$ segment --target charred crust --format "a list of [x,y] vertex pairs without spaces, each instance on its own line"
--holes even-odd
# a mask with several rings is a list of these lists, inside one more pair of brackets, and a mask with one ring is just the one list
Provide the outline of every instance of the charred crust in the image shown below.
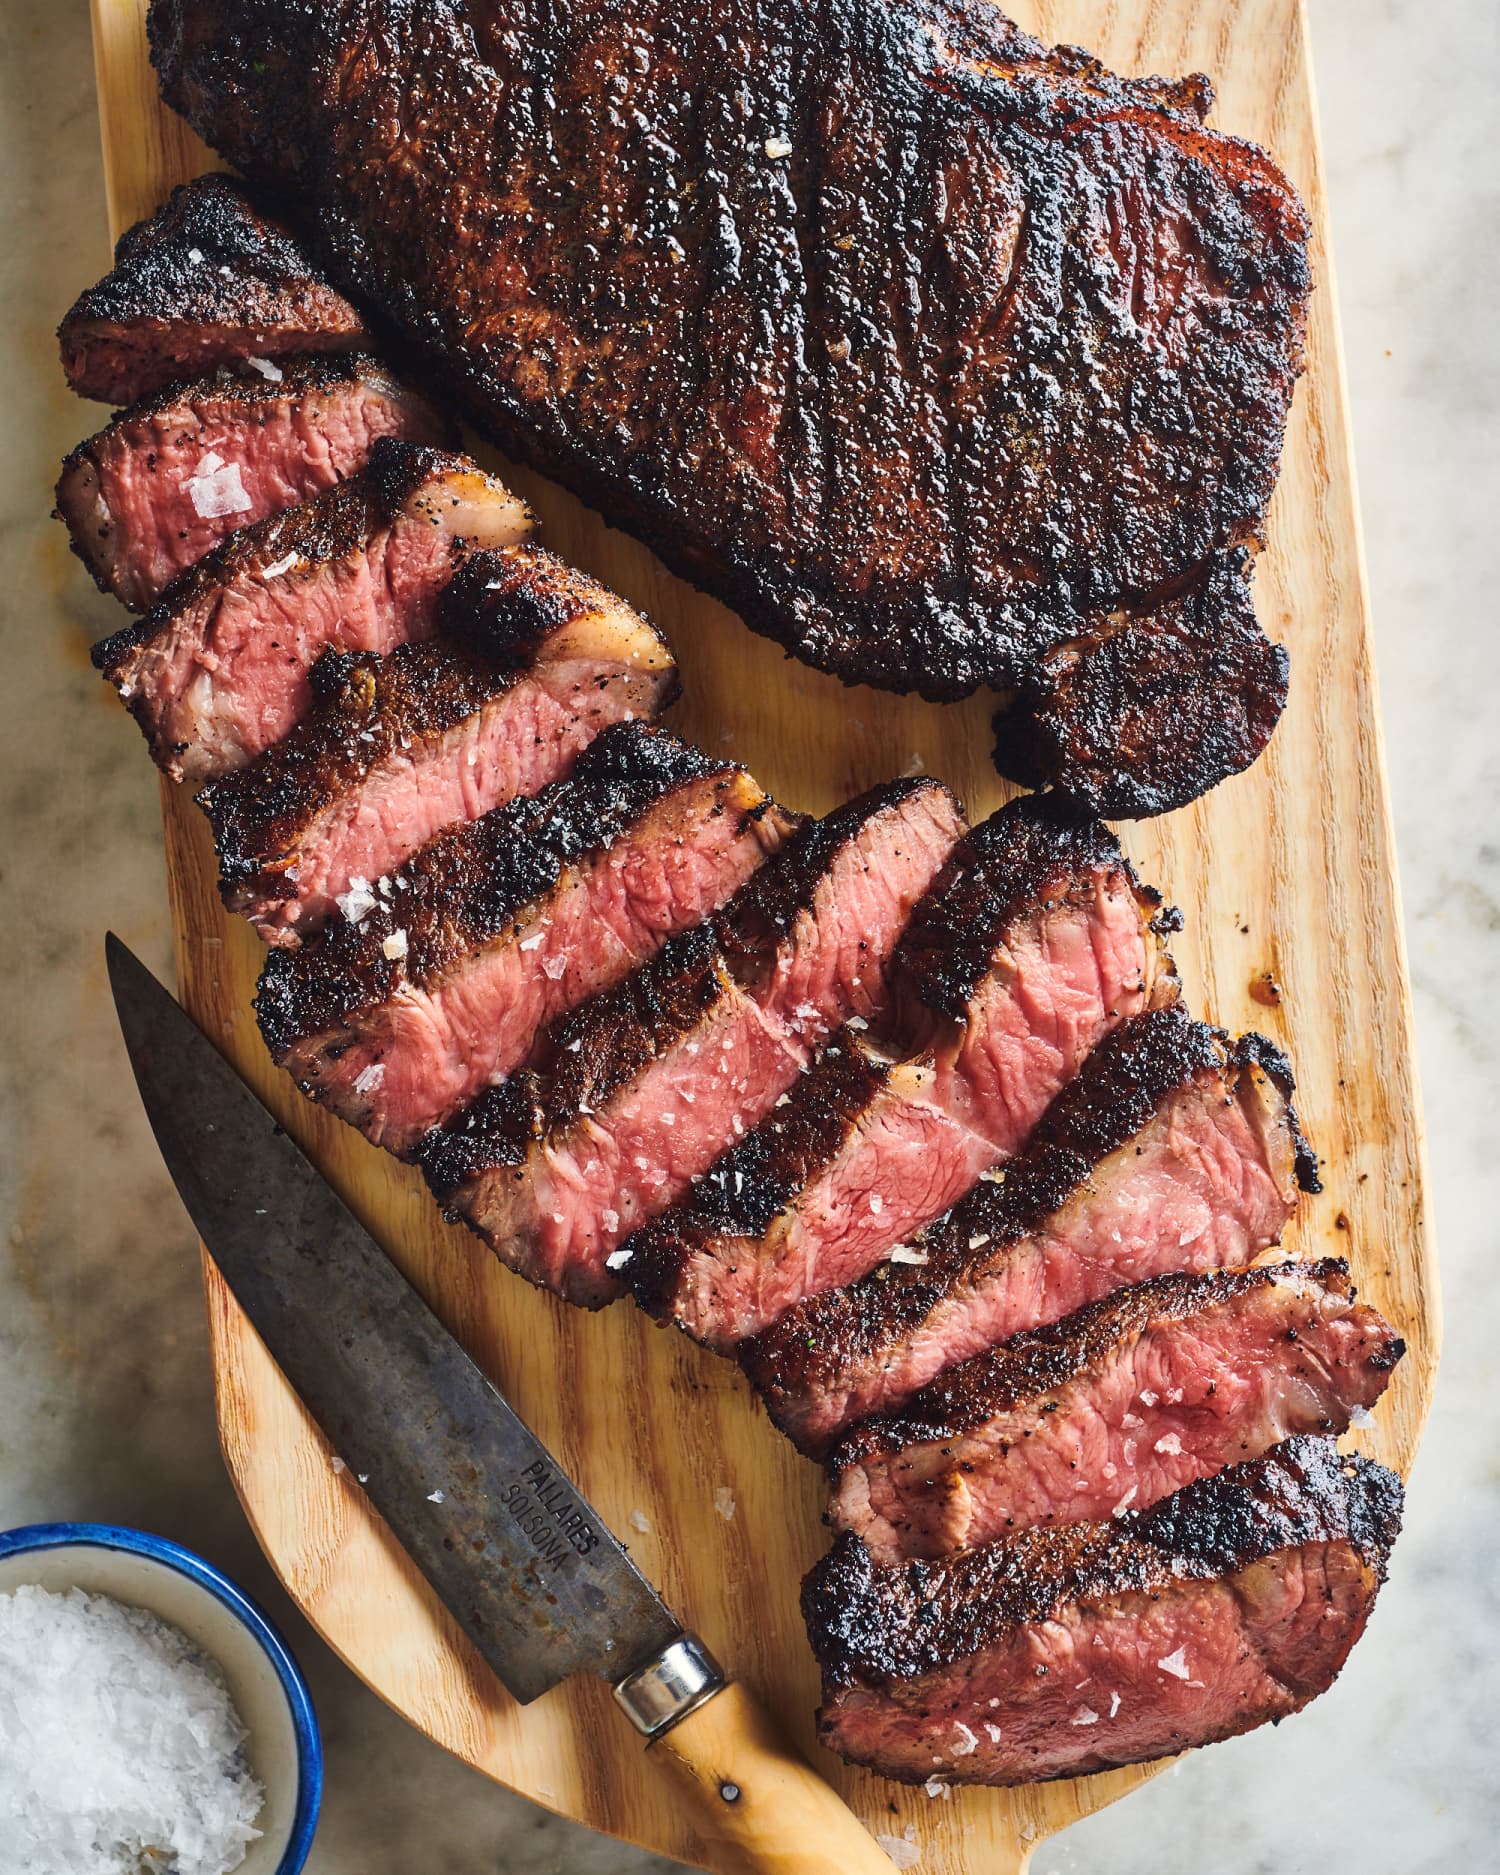
[[419,740],[440,736],[505,695],[518,675],[460,643],[436,640],[399,646],[385,656],[324,649],[308,672],[318,704],[311,715],[253,762],[210,783],[196,797],[212,824],[225,898],[233,910],[259,896],[295,898],[295,884],[283,876],[297,862],[298,840],[314,819],[362,781],[374,767]]
[[631,1253],[623,1273],[637,1300],[652,1314],[669,1315],[680,1274],[696,1248],[722,1238],[760,1239],[819,1171],[833,1161],[889,1077],[890,1065],[847,1029],[838,1030],[810,1072],[800,1078],[785,1101],[700,1175],[682,1200],[626,1240]]
[[[154,638],[167,634],[185,611],[223,588],[294,555],[305,565],[293,567],[288,577],[302,578],[360,551],[376,533],[390,526],[408,503],[447,476],[478,473],[472,460],[427,446],[385,437],[375,442],[365,468],[315,498],[231,534],[173,581],[152,609],[130,625],[92,647],[91,660],[111,681],[119,681],[131,656]],[[462,543],[454,536],[454,560],[464,558]]]
[[1158,893],[1140,884],[1113,835],[1090,811],[1061,794],[1022,797],[1006,805],[961,840],[935,883],[915,909],[897,950],[897,961],[929,1008],[961,1021],[979,985],[993,969],[996,951],[1017,918],[1034,918],[1076,891],[1089,889],[1102,873],[1119,879],[1137,898],[1148,926],[1161,903]]
[[521,1168],[534,1144],[545,1135],[545,1085],[537,1075],[525,1070],[481,1094],[460,1116],[426,1134],[416,1149],[416,1159],[432,1192],[453,1222],[462,1214],[453,1207],[464,1188],[476,1177],[495,1168]]
[[[340,919],[316,943],[297,951],[272,951],[262,974],[255,1005],[267,1046],[279,1060],[303,1038],[336,1036],[359,1010],[388,1001],[400,980],[425,983],[466,952],[504,933],[530,907],[554,889],[565,868],[607,845],[651,806],[681,788],[710,781],[727,811],[737,811],[745,797],[763,798],[740,767],[715,760],[668,733],[635,722],[609,726],[581,756],[572,777],[441,833],[383,884],[378,900],[359,924]],[[398,927],[407,934],[407,952],[399,963],[385,956],[382,942]]]
[[[1312,1292],[1352,1304],[1355,1297],[1348,1264],[1340,1258],[1193,1274],[1176,1271],[1113,1293],[1047,1328],[1023,1334],[954,1367],[906,1401],[897,1412],[865,1420],[836,1446],[829,1462],[832,1477],[877,1455],[897,1452],[912,1444],[959,1437],[1003,1413],[1010,1413],[1042,1399],[1100,1367],[1114,1350],[1158,1327],[1232,1305],[1260,1291],[1280,1290],[1288,1324],[1304,1318],[1317,1305]],[[1371,1318],[1371,1342],[1363,1358],[1380,1371],[1388,1371],[1401,1359],[1402,1343],[1378,1318]]]
[[770,1416],[796,1437],[794,1404],[817,1393],[859,1362],[916,1330],[946,1298],[983,1279],[1072,1198],[1105,1160],[1138,1136],[1177,1096],[1201,1080],[1231,1096],[1237,1078],[1235,1061],[1223,1032],[1192,1019],[1176,1004],[1135,1016],[1098,1044],[1077,1076],[1052,1102],[1025,1149],[999,1173],[982,1179],[958,1205],[924,1229],[918,1240],[929,1261],[922,1265],[886,1265],[844,1289],[804,1299],[772,1327],[742,1343],[737,1353],[744,1371],[766,1400]]
[[1361,1457],[1340,1458],[1334,1440],[1315,1436],[1290,1439],[1261,1458],[1195,1483],[1157,1506],[1101,1523],[1037,1529],[944,1559],[878,1568],[857,1538],[845,1532],[803,1583],[802,1606],[827,1693],[860,1684],[885,1689],[946,1670],[1003,1643],[1017,1628],[1065,1616],[1070,1608],[1137,1596],[1167,1599],[1184,1584],[1236,1574],[1267,1557],[1314,1543],[1349,1543],[1380,1578],[1400,1528],[1402,1487],[1396,1475]]
[[753,964],[768,948],[792,935],[799,917],[812,906],[816,894],[842,849],[855,843],[871,822],[881,816],[899,816],[909,805],[924,796],[939,797],[959,813],[957,800],[944,785],[925,776],[893,780],[872,788],[823,817],[806,821],[773,861],[753,874],[719,915],[718,923],[725,950],[732,958]]
[[1276,1087],[1286,1101],[1286,1119],[1294,1144],[1296,1178],[1300,1189],[1310,1196],[1323,1191],[1317,1154],[1303,1134],[1293,1099],[1296,1086],[1290,1062],[1281,1048],[1260,1033],[1251,1031],[1241,1037],[1235,1048],[1237,1062],[1257,1066]]
[[[520,665],[530,660],[539,644],[565,625],[593,614],[620,608],[620,600],[594,580],[540,548],[484,550],[474,554],[456,574],[439,601],[438,623],[444,632],[473,644],[494,660]],[[631,615],[650,631],[660,646],[665,665],[672,655],[658,628],[641,613]],[[681,685],[674,668],[671,683],[660,704],[663,709],[678,698]]]
[[193,374],[177,367],[173,354],[173,335],[186,332],[198,341],[204,328],[217,326],[250,336],[280,352],[286,340],[306,348],[351,348],[369,339],[356,309],[314,270],[308,256],[282,220],[262,209],[241,183],[213,173],[174,190],[162,207],[120,236],[110,273],[79,296],[60,324],[57,335],[69,381],[80,394],[114,402],[120,386],[142,380],[152,387]]
[[1255,618],[1249,594],[1249,555],[1237,549],[1215,558],[1190,588],[1144,610],[1124,610],[1040,656],[1020,679],[1011,700],[995,714],[995,765],[1001,774],[1028,787],[1065,787],[1099,813],[1120,820],[1172,812],[1248,766],[1262,753],[1285,706],[1289,680],[1289,654],[1266,638]]

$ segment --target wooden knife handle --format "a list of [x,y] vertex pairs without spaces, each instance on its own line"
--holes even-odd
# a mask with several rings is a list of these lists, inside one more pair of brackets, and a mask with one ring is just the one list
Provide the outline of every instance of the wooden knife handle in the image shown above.
[[707,1839],[727,1852],[723,1865],[753,1875],[893,1875],[889,1858],[834,1791],[790,1745],[749,1692],[732,1681],[649,1746],[648,1751],[691,1796],[694,1819]]

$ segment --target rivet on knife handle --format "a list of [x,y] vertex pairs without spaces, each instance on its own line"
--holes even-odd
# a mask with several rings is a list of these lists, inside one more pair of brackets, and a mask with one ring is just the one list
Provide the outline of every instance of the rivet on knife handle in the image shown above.
[[890,1875],[891,1861],[837,1794],[791,1746],[741,1682],[730,1682],[695,1705],[651,1742],[647,1755],[671,1774],[705,1843],[708,1867],[720,1872],[743,1871],[745,1875]]

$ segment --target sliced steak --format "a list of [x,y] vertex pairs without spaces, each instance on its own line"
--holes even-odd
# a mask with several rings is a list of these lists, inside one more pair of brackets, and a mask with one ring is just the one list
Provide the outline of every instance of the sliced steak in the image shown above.
[[472,549],[514,545],[532,525],[525,505],[468,459],[385,438],[376,444],[365,469],[316,499],[237,532],[179,577],[147,616],[94,647],[93,659],[137,718],[161,767],[173,777],[204,783],[243,765],[288,733],[313,707],[310,667],[323,650],[381,652],[434,635],[438,597]]
[[289,360],[276,382],[219,375],[164,390],[127,410],[68,455],[56,490],[57,513],[69,528],[72,546],[100,585],[133,610],[148,608],[174,579],[232,532],[321,494],[364,465],[377,438],[388,436],[434,445],[449,441],[451,427],[426,399],[397,382],[383,366],[365,355],[346,358]]
[[369,333],[355,308],[320,277],[283,223],[261,212],[242,185],[223,174],[209,174],[176,189],[156,213],[126,230],[116,246],[113,270],[79,297],[58,328],[62,363],[70,385],[80,395],[120,406],[223,366],[241,366],[275,382],[278,360],[293,354],[357,350],[369,342]]
[[1161,1273],[1243,1267],[1277,1239],[1295,1207],[1298,1185],[1316,1189],[1315,1164],[1297,1128],[1288,1064],[1268,1042],[1250,1035],[1235,1045],[1174,1007],[1145,1013],[1106,1039],[1049,1109],[1027,1149],[1000,1173],[993,1173],[911,1245],[849,1289],[808,1299],[739,1351],[745,1370],[764,1396],[772,1418],[803,1450],[821,1455],[841,1429],[872,1413],[892,1411],[942,1371],[1011,1337],[1058,1320],[1103,1295]]
[[891,1414],[863,1422],[834,1450],[832,1523],[859,1536],[880,1565],[975,1547],[1036,1525],[1101,1521],[1128,1508],[1143,1509],[1200,1478],[1259,1455],[1293,1434],[1347,1431],[1352,1415],[1371,1407],[1383,1392],[1405,1345],[1376,1311],[1356,1302],[1347,1263],[1329,1260],[1195,1275],[1170,1274],[1118,1292],[1057,1324],[958,1365]]
[[896,1060],[851,1038],[831,1049],[754,1136],[731,1149],[683,1200],[632,1243],[624,1274],[644,1307],[721,1350],[763,1331],[802,1299],[855,1281],[903,1238],[954,1204],[986,1168],[1015,1152],[1103,1034],[1152,1003],[1175,997],[1177,984],[1161,944],[1160,899],[1138,883],[1108,830],[1065,800],[1033,797],[1011,804],[961,842],[933,890],[918,905],[897,952],[909,991],[905,1025],[931,1044],[915,1058]]
[[531,1280],[592,1305],[617,1296],[620,1238],[675,1198],[730,1140],[755,1124],[792,1085],[834,1023],[847,1016],[878,1022],[887,1008],[889,959],[904,921],[963,830],[957,803],[939,783],[921,780],[890,783],[807,826],[747,882],[712,927],[672,941],[653,962],[567,1019],[554,1037],[555,1068],[549,1079],[518,1076],[425,1142],[424,1165],[436,1194]]
[[1010,1156],[1025,1142],[1050,1099],[1075,1076],[1091,1050],[1107,1032],[1144,1010],[1176,1001],[1179,987],[1163,938],[1181,924],[1156,891],[1140,882],[1104,823],[1063,795],[1041,795],[1014,800],[972,831],[956,851],[944,876],[917,909],[902,942],[899,960],[915,993],[914,1031],[924,1032],[934,1059],[930,1101],[993,1146],[992,1159]]
[[213,824],[226,906],[249,917],[271,943],[295,943],[315,934],[333,914],[337,899],[398,867],[439,831],[568,776],[581,750],[611,722],[652,719],[678,692],[675,663],[656,629],[606,589],[538,549],[523,546],[473,556],[442,599],[443,638],[398,646],[389,655],[324,653],[310,673],[321,699],[310,716],[253,762],[210,784],[199,797]]
[[270,1051],[308,1093],[393,1152],[410,1155],[425,1133],[529,1060],[549,1022],[654,954],[672,933],[700,922],[726,901],[762,859],[781,845],[793,823],[741,768],[713,761],[660,730],[624,723],[608,730],[581,756],[572,778],[438,836],[376,890],[343,902],[345,916],[302,950],[273,950],[262,975],[256,1010]]
[[968,1189],[993,1155],[983,1142],[968,1134],[931,1100],[932,1067],[894,1061],[847,1029],[825,1049],[816,1066],[743,1141],[722,1153],[678,1204],[630,1238],[622,1271],[642,1307],[723,1352],[775,1322],[802,1298],[852,1281],[863,1275],[905,1231],[946,1208],[954,1195]]
[[803,1608],[824,1679],[818,1734],[829,1750],[899,1781],[1009,1785],[1092,1773],[1228,1738],[1296,1712],[1331,1685],[1365,1627],[1400,1527],[1403,1490],[1394,1474],[1361,1457],[1340,1458],[1331,1438],[1302,1437],[1187,1488],[1153,1508],[1105,1521],[1034,1530],[943,1560],[879,1568],[857,1538],[845,1533],[804,1584]]

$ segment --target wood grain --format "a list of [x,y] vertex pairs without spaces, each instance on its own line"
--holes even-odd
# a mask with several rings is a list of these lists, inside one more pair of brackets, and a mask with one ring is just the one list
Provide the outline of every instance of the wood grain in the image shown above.
[[[1309,375],[1298,392],[1257,592],[1262,619],[1293,651],[1293,698],[1260,765],[1186,811],[1124,833],[1142,872],[1180,902],[1188,924],[1175,948],[1194,1009],[1236,1029],[1256,1025],[1288,1046],[1298,1067],[1301,1111],[1325,1162],[1326,1195],[1304,1207],[1291,1247],[1351,1256],[1362,1288],[1406,1334],[1411,1350],[1362,1445],[1404,1471],[1419,1440],[1437,1361],[1439,1321],[1408,995],[1308,44],[1300,0],[1014,0],[1010,11],[1045,37],[1084,43],[1124,71],[1210,70],[1219,85],[1218,123],[1270,146],[1304,193],[1316,225]],[[821,1477],[772,1431],[734,1370],[622,1306],[594,1318],[567,1309],[504,1273],[467,1234],[443,1225],[417,1178],[308,1105],[269,1066],[248,1007],[261,952],[247,927],[221,914],[206,827],[183,792],[163,788],[166,843],[182,997],[567,1467],[674,1604],[811,1752],[815,1675],[797,1614],[797,1583],[823,1546]],[[560,1812],[680,1859],[723,1869],[617,1723],[603,1685],[570,1683],[523,1711],[497,1686],[345,1476],[206,1264],[221,1436],[228,1466],[260,1540],[291,1592],[341,1657],[412,1722],[481,1770]],[[956,786],[978,819],[1000,803],[983,698],[947,709],[841,687],[790,662],[567,496],[519,471],[510,477],[541,513],[547,545],[619,589],[660,621],[680,655],[687,693],[674,718],[680,731],[740,759],[790,804],[817,812],[916,761]],[[872,1829],[919,1841],[923,1875],[999,1875],[1022,1868],[1036,1841],[1129,1792],[1146,1769],[1014,1793],[969,1791],[938,1802],[816,1757]],[[158,103],[145,61],[141,0],[93,0],[111,214],[118,230],[210,159]],[[1282,986],[1279,1006],[1258,1003],[1251,987],[1269,975]],[[733,1517],[713,1509],[727,1489]]]

